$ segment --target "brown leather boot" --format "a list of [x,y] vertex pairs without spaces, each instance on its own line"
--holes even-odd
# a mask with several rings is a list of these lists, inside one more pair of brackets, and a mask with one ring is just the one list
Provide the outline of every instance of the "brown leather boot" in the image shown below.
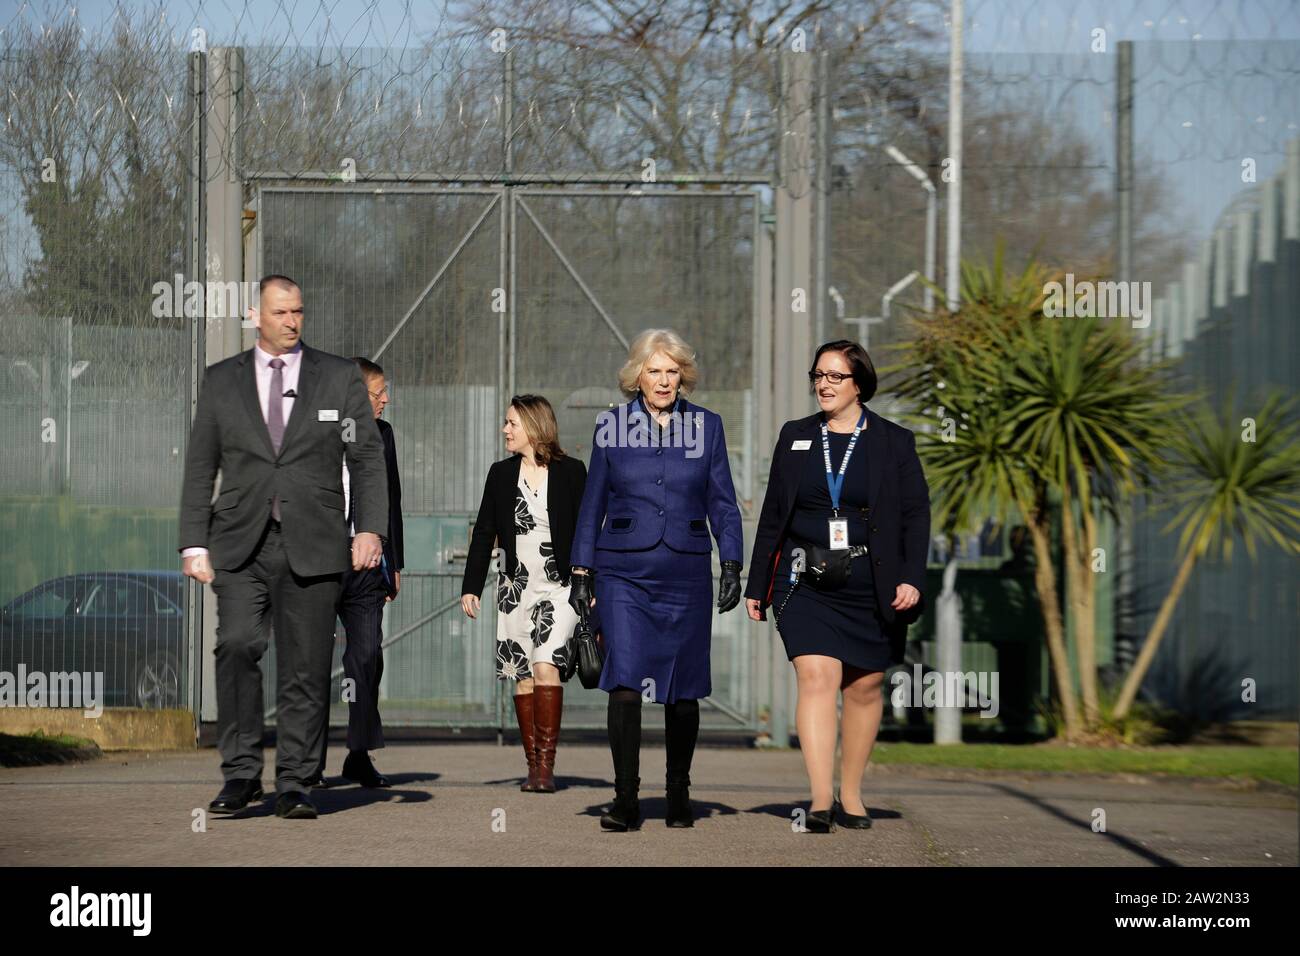
[[553,774],[562,711],[563,687],[543,685],[534,683],[534,713],[537,762],[537,792],[552,793],[556,790]]
[[538,788],[537,760],[535,738],[535,711],[533,694],[515,694],[514,699],[518,725],[527,760],[528,772],[527,778],[520,788],[524,792],[536,792]]

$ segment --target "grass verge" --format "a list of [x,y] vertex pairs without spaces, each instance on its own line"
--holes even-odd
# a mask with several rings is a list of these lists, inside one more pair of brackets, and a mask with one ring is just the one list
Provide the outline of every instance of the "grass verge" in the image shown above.
[[1116,748],[1027,745],[973,744],[946,746],[900,742],[876,744],[871,761],[882,764],[919,765],[957,769],[1099,773],[1168,774],[1176,776],[1268,781],[1292,787],[1300,786],[1300,754],[1295,747],[1194,745]]
[[0,733],[0,766],[11,767],[63,763],[97,758],[102,755],[100,749],[94,742],[68,735],[48,736],[38,731],[24,735],[12,735]]

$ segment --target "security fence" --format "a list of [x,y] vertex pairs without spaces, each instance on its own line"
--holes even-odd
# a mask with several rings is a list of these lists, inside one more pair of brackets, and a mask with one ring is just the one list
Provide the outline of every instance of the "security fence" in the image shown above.
[[[75,573],[176,571],[175,516],[189,415],[203,366],[252,344],[237,308],[223,312],[185,283],[250,281],[271,270],[296,276],[305,289],[311,345],[379,361],[388,372],[406,508],[409,570],[387,620],[386,715],[396,723],[502,726],[505,696],[492,677],[493,610],[469,623],[456,607],[469,530],[489,463],[503,455],[498,426],[511,393],[544,393],[558,412],[562,445],[585,459],[595,413],[618,399],[614,378],[629,339],[646,326],[673,326],[700,351],[702,403],[723,415],[748,537],[762,498],[773,439],[783,420],[812,411],[801,377],[816,342],[845,335],[878,350],[907,339],[907,315],[941,301],[947,224],[948,5],[872,0],[811,6],[798,21],[704,3],[672,8],[669,22],[600,23],[589,4],[572,20],[507,3],[424,9],[368,3],[354,23],[331,15],[330,4],[120,7],[107,14],[20,9],[0,34],[6,124],[0,130],[0,435],[12,453],[0,462],[0,524],[12,545],[0,558],[0,603]],[[1284,9],[1238,24],[1228,3],[1156,21],[1089,24],[1062,5],[980,2],[966,5],[962,257],[979,261],[1004,247],[1010,269],[1032,256],[1077,274],[1150,281],[1157,294],[1150,356],[1184,356],[1188,374],[1213,386],[1295,382],[1298,29]],[[1198,572],[1147,689],[1190,710],[1216,654],[1268,684],[1255,715],[1295,713],[1292,562],[1274,552]],[[133,594],[71,636],[44,610],[23,632],[28,650],[42,628],[60,648],[153,647],[145,654],[112,651],[127,701],[183,704],[211,720],[212,601],[183,588],[178,629],[167,584],[142,575],[115,586]],[[792,691],[780,642],[737,612],[716,619],[711,726],[785,739]],[[1128,661],[1173,573],[1172,545],[1139,505],[1120,570],[1099,610],[1104,667]],[[996,528],[961,551],[969,570],[1015,560]],[[1041,658],[1032,636],[995,634],[986,614],[972,630],[971,662],[1014,640]],[[96,609],[94,577],[65,584],[61,616]],[[598,723],[591,695],[570,694],[573,720]],[[1030,663],[1026,680],[1045,695],[1046,670]],[[1219,293],[1230,263],[1249,278]],[[274,657],[267,661],[267,712],[273,717]],[[894,413],[886,381],[875,407]]]
[[[304,185],[301,175],[295,185],[257,184],[255,200],[258,271],[294,275],[307,291],[308,334],[316,346],[343,355],[366,355],[383,365],[393,399],[385,415],[394,428],[402,477],[407,569],[401,597],[388,614],[387,714],[393,722],[497,725],[509,700],[491,674],[496,617],[489,578],[482,617],[470,622],[458,607],[469,537],[489,465],[505,455],[500,425],[511,394],[542,393],[556,410],[561,446],[586,461],[596,413],[623,400],[615,382],[630,340],[646,326],[673,325],[698,347],[703,382],[694,399],[723,415],[738,495],[752,518],[756,451],[753,346],[757,291],[755,256],[759,199],[751,189],[680,190],[649,194],[576,187],[459,187],[401,183],[379,190],[361,185]],[[757,724],[752,661],[758,648],[738,614],[716,620],[714,694],[704,712],[718,726],[751,731]],[[570,724],[603,722],[603,695],[574,688],[566,701]],[[338,241],[349,233],[369,237],[362,243]]]
[[[961,220],[963,260],[990,263],[1001,250],[1008,275],[1018,274],[1030,258],[1079,279],[1136,282],[1152,324],[1133,333],[1148,338],[1147,359],[1178,362],[1175,380],[1218,410],[1234,394],[1239,419],[1257,414],[1270,391],[1293,392],[1300,375],[1296,243],[1300,236],[1300,50],[1293,10],[1255,8],[1234,25],[1250,39],[1208,35],[1216,16],[1232,17],[1231,5],[1086,11],[1068,21],[1042,4],[967,2]],[[946,44],[902,46],[875,63],[831,50],[817,68],[828,90],[814,112],[816,134],[831,144],[818,166],[817,266],[825,275],[815,338],[854,337],[882,356],[909,339],[909,316],[943,303],[946,177],[950,172]],[[1147,697],[1196,720],[1292,718],[1300,701],[1297,672],[1295,557],[1268,542],[1254,561],[1241,548],[1230,563],[1212,556],[1197,565],[1144,686]],[[1106,676],[1119,675],[1131,665],[1175,576],[1177,534],[1164,531],[1171,514],[1140,497],[1123,529],[1106,519],[1100,530],[1112,562],[1098,586],[1098,662]],[[1035,680],[1045,696],[1048,686],[1045,651]],[[1010,637],[982,635],[982,654]],[[1246,679],[1258,687],[1256,699],[1242,702]]]

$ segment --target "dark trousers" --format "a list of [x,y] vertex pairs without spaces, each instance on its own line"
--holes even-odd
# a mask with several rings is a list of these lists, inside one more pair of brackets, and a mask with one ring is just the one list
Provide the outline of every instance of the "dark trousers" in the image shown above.
[[262,778],[263,688],[261,660],[269,644],[268,628],[274,632],[276,644],[277,717],[276,793],[303,792],[316,764],[326,731],[335,610],[341,586],[340,575],[302,577],[291,572],[278,524],[271,521],[252,557],[237,570],[216,570],[212,586],[218,600],[218,626],[215,646],[218,741],[225,781]]
[[[343,624],[346,635],[346,647],[343,657],[345,680],[351,681],[347,743],[349,751],[379,750],[385,746],[378,705],[380,684],[383,672],[382,639],[382,620],[388,592],[381,569],[375,568],[358,572],[351,570],[344,571],[337,613]],[[323,776],[325,766],[327,742],[323,737],[316,769]]]

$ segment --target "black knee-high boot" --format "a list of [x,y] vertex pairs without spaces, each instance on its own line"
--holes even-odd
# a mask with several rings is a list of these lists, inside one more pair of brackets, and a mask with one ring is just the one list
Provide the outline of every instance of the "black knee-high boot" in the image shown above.
[[699,728],[699,709],[697,700],[680,700],[665,706],[666,746],[666,783],[667,805],[666,822],[669,827],[693,827],[694,816],[689,799],[690,771]]
[[601,818],[601,827],[609,830],[624,831],[636,827],[640,820],[638,793],[639,787],[639,755],[641,732],[641,699],[638,691],[620,688],[610,693],[607,714],[608,733],[615,774],[615,799],[613,805]]

